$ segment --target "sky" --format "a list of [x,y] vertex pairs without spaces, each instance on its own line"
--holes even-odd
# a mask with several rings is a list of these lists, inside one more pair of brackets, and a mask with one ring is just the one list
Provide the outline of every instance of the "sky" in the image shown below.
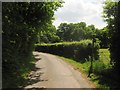
[[92,25],[91,24],[95,25],[95,27],[101,29],[107,25],[106,22],[105,23],[102,17],[103,5],[104,0],[63,0],[66,2],[62,5],[64,6],[60,8],[56,11],[55,12],[55,16],[54,14],[55,20],[53,23],[56,27],[57,28],[60,24],[61,23],[73,23],[84,22],[88,25]]

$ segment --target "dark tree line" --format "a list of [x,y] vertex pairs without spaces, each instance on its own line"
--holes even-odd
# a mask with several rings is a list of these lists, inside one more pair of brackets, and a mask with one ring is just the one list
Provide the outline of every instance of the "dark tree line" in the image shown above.
[[48,28],[40,33],[39,38],[42,43],[52,43],[59,42],[68,41],[66,42],[79,41],[85,39],[92,39],[92,38],[94,34],[96,39],[97,38],[100,42],[101,49],[102,48],[108,48],[109,46],[109,35],[108,28],[106,27],[102,29],[95,28],[95,27],[96,26],[92,25],[87,26],[85,22],[81,22],[79,23],[71,23],[69,24],[65,23],[61,23],[58,27],[58,29],[54,28],[56,27],[52,25],[48,25]]

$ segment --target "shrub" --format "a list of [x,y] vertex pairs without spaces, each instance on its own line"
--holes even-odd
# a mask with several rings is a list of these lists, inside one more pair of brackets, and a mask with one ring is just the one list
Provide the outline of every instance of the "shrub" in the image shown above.
[[[79,42],[64,42],[60,43],[48,44],[43,44],[39,45],[41,44],[36,44],[35,47],[36,47],[35,50],[38,51],[48,53],[54,54],[62,56],[69,58],[72,58],[76,60],[77,61],[79,61],[87,59],[92,55],[92,40],[90,40],[86,39],[88,40],[82,40]],[[93,49],[94,57],[95,58],[97,58],[98,60],[99,56],[99,51],[98,53],[99,45],[97,44],[96,43]]]
[[95,74],[101,74],[105,69],[105,64],[102,62],[98,60],[96,61],[94,61],[93,68],[94,75]]

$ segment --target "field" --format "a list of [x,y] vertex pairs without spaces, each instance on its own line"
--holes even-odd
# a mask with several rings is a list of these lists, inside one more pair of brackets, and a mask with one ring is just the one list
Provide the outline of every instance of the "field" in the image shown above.
[[110,60],[110,53],[108,49],[99,49],[100,60],[103,61],[104,64],[109,64]]

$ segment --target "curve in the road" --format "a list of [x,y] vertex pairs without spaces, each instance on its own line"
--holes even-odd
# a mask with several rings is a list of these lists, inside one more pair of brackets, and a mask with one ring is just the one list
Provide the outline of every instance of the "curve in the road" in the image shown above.
[[[34,77],[29,79],[37,79],[38,81],[39,82],[32,83],[32,84],[25,87],[26,88],[39,88],[43,87],[48,88],[94,88],[94,86],[89,83],[89,81],[82,77],[81,73],[73,69],[72,66],[55,56],[50,54],[37,52],[34,52],[35,57],[39,59],[38,60],[36,63],[36,68],[39,68],[30,76],[32,76]],[[38,78],[35,78],[36,77]]]

